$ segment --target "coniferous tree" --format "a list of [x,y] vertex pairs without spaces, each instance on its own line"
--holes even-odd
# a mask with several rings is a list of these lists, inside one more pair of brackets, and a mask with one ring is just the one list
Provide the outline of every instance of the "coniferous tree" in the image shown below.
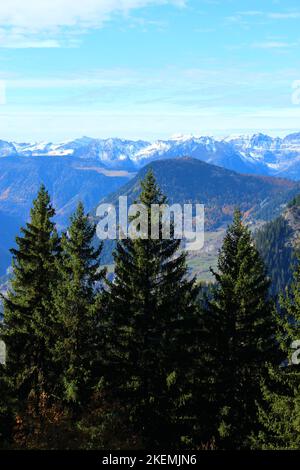
[[141,446],[176,446],[188,432],[186,408],[191,396],[191,383],[193,379],[194,353],[198,327],[195,302],[197,291],[193,280],[186,280],[187,271],[185,253],[178,253],[180,240],[173,239],[162,239],[161,233],[162,225],[160,220],[160,239],[151,239],[151,204],[164,204],[166,200],[157,185],[151,169],[141,184],[142,190],[138,202],[144,205],[147,209],[149,236],[146,240],[141,237],[124,239],[118,242],[115,254],[115,279],[110,285],[107,308],[103,323],[106,334],[107,367],[106,380],[109,386],[107,396],[117,404],[132,433],[132,441]]
[[290,288],[287,288],[285,294],[280,296],[280,314],[277,318],[278,334],[278,341],[285,360],[278,366],[270,367],[270,373],[271,383],[263,383],[263,390],[265,401],[260,408],[260,420],[263,426],[263,430],[259,434],[255,442],[255,447],[261,447],[265,449],[283,449],[298,450],[300,446],[300,261],[300,256],[298,255],[293,282]]
[[61,256],[57,259],[58,282],[52,293],[56,340],[53,346],[54,358],[60,372],[59,380],[61,388],[60,394],[63,400],[71,405],[72,410],[78,409],[87,403],[92,393],[92,388],[97,380],[96,362],[97,352],[97,327],[96,304],[99,308],[100,296],[99,284],[103,280],[106,271],[100,268],[99,258],[101,251],[101,245],[97,250],[93,246],[93,241],[95,234],[96,228],[85,214],[83,204],[79,203],[76,212],[71,218],[71,223],[67,233],[62,235],[61,242]]
[[269,275],[271,279],[271,284],[270,291],[272,295],[279,295],[280,291],[292,282],[292,265],[294,261],[294,256],[293,249],[289,241],[292,237],[293,232],[287,221],[284,217],[281,216],[276,219],[264,225],[255,235],[255,240],[257,248],[266,266]]
[[5,371],[5,365],[0,363],[0,448],[7,446],[11,439],[11,433],[13,424],[12,409],[12,402],[9,391],[10,392]]
[[7,296],[3,297],[4,309],[4,321],[1,327],[0,336],[6,345],[6,358],[5,373],[10,385],[11,394],[18,400],[19,408],[25,404],[29,396],[39,398],[43,393],[50,394],[55,378],[55,372],[52,366],[51,350],[53,345],[53,331],[51,317],[50,295],[52,286],[56,281],[55,258],[59,251],[59,239],[52,219],[55,213],[50,201],[50,197],[44,186],[41,186],[30,213],[30,221],[21,229],[22,235],[16,238],[17,248],[11,250],[13,257],[13,272],[10,291]]
[[267,363],[278,360],[278,354],[275,339],[275,323],[272,305],[268,298],[269,281],[266,277],[262,261],[254,245],[249,229],[243,225],[241,214],[237,209],[234,215],[233,224],[228,228],[218,260],[218,272],[214,274],[217,282],[217,286],[214,297],[209,306],[208,327],[210,334],[210,359],[212,366],[212,379],[214,383],[214,398],[217,412],[215,420],[218,426],[219,446],[226,448],[239,448],[248,447],[251,433],[256,431],[258,425],[257,410],[257,402],[261,402],[261,380],[267,373]]

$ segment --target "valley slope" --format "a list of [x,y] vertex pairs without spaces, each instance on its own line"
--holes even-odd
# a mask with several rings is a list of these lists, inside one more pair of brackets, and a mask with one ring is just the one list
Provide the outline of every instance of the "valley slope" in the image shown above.
[[[205,245],[201,251],[189,253],[188,260],[191,272],[202,280],[211,280],[210,266],[215,267],[219,248],[222,242],[227,225],[231,222],[234,210],[237,206],[243,211],[245,222],[254,230],[266,221],[271,220],[280,214],[289,201],[300,192],[300,184],[289,180],[262,176],[241,174],[212,165],[190,158],[180,158],[153,162],[142,169],[135,177],[113,194],[105,198],[102,202],[110,203],[118,206],[118,197],[127,195],[129,204],[136,200],[140,191],[140,182],[151,167],[158,183],[168,200],[169,204],[200,203],[205,204]],[[112,264],[111,254],[114,244],[109,241],[104,243],[104,259],[107,264]]]
[[140,170],[138,174],[125,185],[120,188],[116,193],[104,198],[104,202],[108,202],[117,205],[119,195],[126,195],[130,204],[137,198],[140,191],[140,182],[144,177],[150,167],[153,171],[159,186],[168,199],[169,204],[177,203],[181,204],[188,203],[201,203],[205,205],[205,221],[207,230],[215,230],[231,221],[235,207],[239,207],[250,224],[262,220],[270,220],[280,213],[284,205],[288,203],[294,196],[300,192],[300,183],[291,181],[286,179],[254,175],[241,174],[191,158],[186,157],[153,162]]
[[[13,246],[15,236],[28,217],[31,204],[41,183],[45,184],[50,193],[57,211],[56,219],[59,229],[65,228],[69,217],[81,199],[89,212],[102,200],[122,187],[122,191],[106,199],[112,201],[118,194],[127,193],[131,199],[137,195],[139,178],[145,174],[147,165],[152,164],[157,172],[158,181],[171,203],[200,202],[206,205],[206,225],[208,242],[205,248],[209,254],[206,265],[214,261],[217,248],[221,244],[224,227],[231,219],[234,207],[239,206],[245,213],[245,219],[254,227],[279,215],[289,200],[299,192],[300,168],[300,132],[281,138],[275,138],[262,134],[221,138],[185,136],[175,136],[170,139],[153,142],[126,140],[117,138],[107,139],[97,139],[86,137],[58,144],[46,142],[36,143],[21,143],[0,141],[0,275],[4,274],[10,259],[8,248]],[[196,256],[193,262],[193,269],[198,273],[199,264]],[[290,178],[295,182],[280,178],[270,178],[270,174]],[[134,178],[138,171],[140,176]]]
[[292,267],[295,262],[295,254],[300,248],[300,195],[292,199],[284,210],[281,215],[263,226],[256,234],[255,238],[257,246],[264,261],[269,275],[272,281],[272,291],[274,294],[284,290],[287,285],[292,281]]
[[101,162],[66,157],[24,157],[12,156],[0,159],[0,275],[4,274],[10,260],[9,250],[14,244],[14,240],[19,231],[20,226],[24,224],[28,217],[32,201],[36,195],[40,185],[44,184],[50,193],[56,212],[56,222],[59,229],[65,228],[71,215],[79,201],[83,202],[88,212],[108,193],[117,189],[134,175],[124,171],[118,171],[105,168]]

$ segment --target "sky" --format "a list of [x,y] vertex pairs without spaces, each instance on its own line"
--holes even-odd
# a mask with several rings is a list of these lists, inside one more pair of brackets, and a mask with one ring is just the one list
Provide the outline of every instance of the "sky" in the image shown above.
[[43,140],[58,142],[80,137],[84,135],[101,138],[116,137],[134,139],[154,140],[178,134],[210,135],[221,136],[257,132],[281,135],[300,130],[300,0],[39,0],[10,0],[0,2],[0,139],[26,142]]

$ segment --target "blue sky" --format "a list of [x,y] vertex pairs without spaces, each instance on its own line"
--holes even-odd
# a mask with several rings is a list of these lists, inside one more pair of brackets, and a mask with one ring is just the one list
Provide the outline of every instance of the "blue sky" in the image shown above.
[[48,0],[11,0],[0,4],[0,138],[19,141],[51,140],[60,141],[82,136],[157,139],[180,133],[220,135],[261,131],[279,135],[300,129],[300,0]]

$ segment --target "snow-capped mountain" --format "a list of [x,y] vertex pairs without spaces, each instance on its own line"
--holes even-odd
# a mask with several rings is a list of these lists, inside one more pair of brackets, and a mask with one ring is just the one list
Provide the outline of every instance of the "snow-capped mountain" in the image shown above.
[[258,173],[259,169],[257,164],[242,156],[238,150],[232,145],[224,140],[217,140],[212,137],[176,136],[166,141],[158,141],[140,150],[137,154],[133,156],[133,161],[140,167],[152,161],[168,158],[173,158],[185,156],[194,158],[229,169],[244,173]]
[[14,145],[11,143],[1,140],[0,141],[0,157],[15,156],[17,155],[17,151]]
[[226,141],[236,149],[244,158],[249,159],[256,164],[261,164],[264,175],[265,174],[288,177],[294,179],[300,179],[300,133],[297,133],[288,135],[284,138],[273,138],[263,134],[258,134],[246,137],[245,136],[239,137],[227,138]]
[[[174,136],[167,140],[159,140],[155,142],[124,140],[116,138],[110,139],[98,139],[85,137],[62,143],[43,142],[33,143],[0,141],[0,277],[9,263],[9,248],[13,246],[18,227],[24,224],[39,186],[43,182],[49,190],[56,209],[56,221],[61,229],[66,226],[70,215],[76,207],[78,200],[83,202],[87,211],[93,210],[102,198],[117,190],[132,178],[149,163],[169,159],[168,163],[162,161],[163,171],[169,166],[173,176],[175,171],[178,176],[182,173],[181,178],[175,189],[176,195],[181,192],[181,185],[186,181],[185,166],[175,159],[179,157],[189,157],[237,172],[230,180],[235,184],[238,173],[287,177],[296,180],[300,180],[300,132],[281,138],[275,138],[262,134],[246,136],[231,136],[224,138],[216,138],[209,136]],[[213,166],[212,171],[215,176],[209,179],[209,186],[212,191],[220,190],[220,168]],[[278,180],[278,186],[284,190],[299,192],[298,182]],[[202,180],[199,176],[199,182],[195,184],[195,188],[201,188]],[[262,178],[262,186],[266,185],[268,179]],[[283,203],[293,196],[289,193]],[[199,165],[200,173],[205,166]]]
[[139,152],[142,148],[149,146],[149,142],[123,140],[116,138],[112,139],[95,139],[87,137],[83,137],[78,139],[58,144],[43,142],[30,144],[26,143],[15,143],[11,144],[16,152],[11,155],[17,154],[21,156],[71,156],[78,158],[103,162],[105,166],[118,169],[133,169],[135,166],[133,159],[134,155]]
[[215,138],[210,136],[176,135],[167,140],[159,140],[153,143],[144,141],[123,140],[118,138],[104,139],[99,139],[84,137],[71,141],[60,143],[43,142],[35,143],[21,143],[0,141],[0,157],[19,156],[27,157],[52,156],[73,157],[86,160],[93,160],[103,164],[107,168],[117,170],[128,170],[133,171],[138,170],[149,162],[167,158],[187,156],[191,157],[232,170],[243,173],[284,176],[294,179],[300,179],[300,133],[291,134],[283,138],[274,137],[260,133],[252,135],[229,136],[224,138]]

